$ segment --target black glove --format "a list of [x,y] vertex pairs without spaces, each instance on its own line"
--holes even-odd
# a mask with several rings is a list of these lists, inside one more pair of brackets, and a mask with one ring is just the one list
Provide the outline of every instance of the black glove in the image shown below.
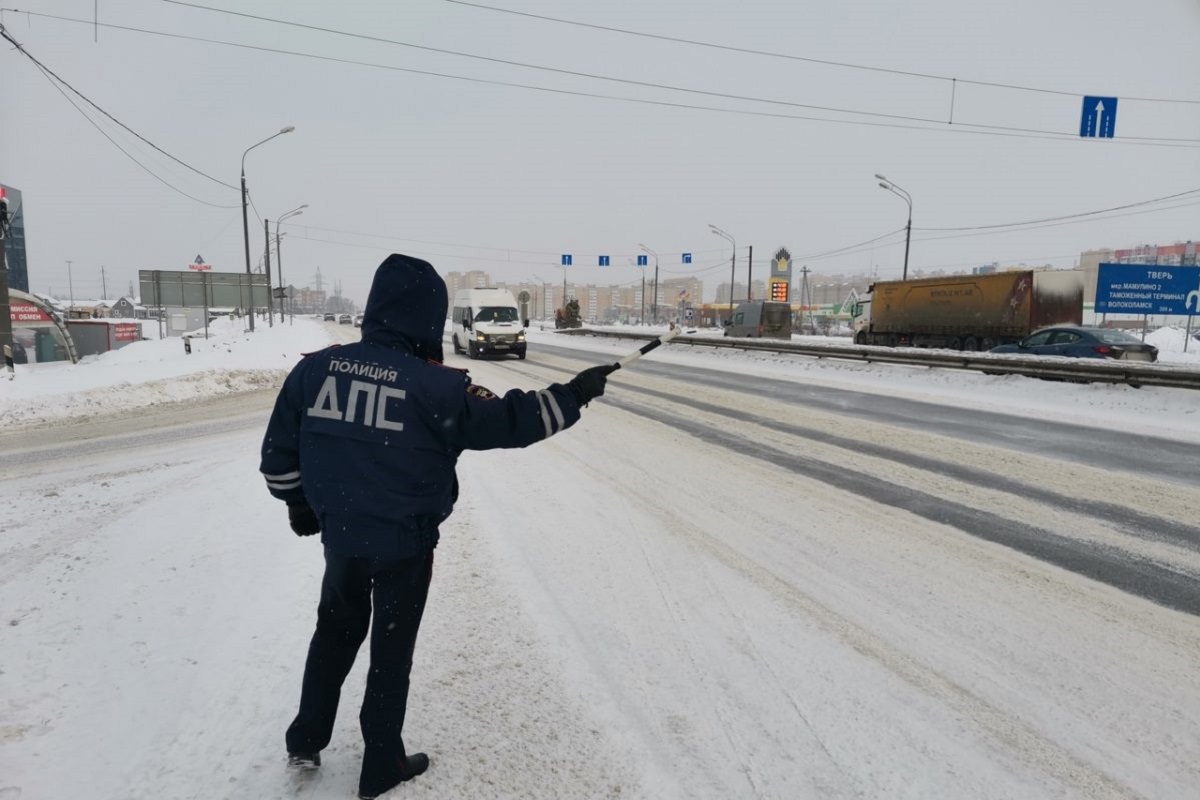
[[306,504],[289,504],[288,508],[290,527],[299,536],[309,536],[320,532],[320,523],[314,511]]
[[605,391],[607,376],[620,367],[618,364],[591,367],[584,370],[567,383],[567,388],[571,390],[581,406],[587,405],[592,400],[603,395]]

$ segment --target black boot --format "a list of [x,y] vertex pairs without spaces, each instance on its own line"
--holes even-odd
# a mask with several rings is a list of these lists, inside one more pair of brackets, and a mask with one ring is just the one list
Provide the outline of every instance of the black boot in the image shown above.
[[321,761],[319,752],[309,753],[290,752],[288,755],[288,760],[287,764],[289,768],[303,770],[316,770],[320,765]]
[[368,783],[364,780],[360,780],[359,796],[360,800],[372,800],[387,791],[402,783],[422,774],[428,769],[430,761],[426,753],[415,753],[403,759],[396,758],[392,774],[377,783]]

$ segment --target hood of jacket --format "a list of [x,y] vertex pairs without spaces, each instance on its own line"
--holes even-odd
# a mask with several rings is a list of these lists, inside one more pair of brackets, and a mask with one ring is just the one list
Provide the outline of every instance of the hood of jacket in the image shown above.
[[442,342],[448,307],[448,296],[445,282],[428,262],[400,254],[392,254],[377,268],[367,302],[362,325],[362,341],[409,352],[423,359],[442,362]]

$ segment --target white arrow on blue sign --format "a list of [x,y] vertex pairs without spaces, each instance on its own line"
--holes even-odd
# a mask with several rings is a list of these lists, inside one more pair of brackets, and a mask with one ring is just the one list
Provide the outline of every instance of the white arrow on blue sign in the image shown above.
[[561,266],[572,266],[572,255],[568,254],[563,254],[561,257]]
[[600,255],[598,265],[603,267],[606,266],[610,266],[610,257],[606,255]]
[[1080,136],[1086,138],[1114,138],[1118,99],[1114,97],[1086,96],[1083,99],[1080,132]]
[[692,264],[692,253],[682,253],[682,263],[687,264]]
[[648,256],[644,255],[637,255],[637,266],[648,266]]

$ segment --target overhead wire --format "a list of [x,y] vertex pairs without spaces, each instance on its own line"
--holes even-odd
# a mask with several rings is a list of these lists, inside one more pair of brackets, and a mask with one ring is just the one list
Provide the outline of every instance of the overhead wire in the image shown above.
[[174,156],[122,122],[89,98],[31,54],[18,42],[10,36],[5,28],[0,24],[0,36],[14,45],[14,47],[31,61],[41,70],[99,112],[114,123],[156,151],[189,170],[209,180],[236,191],[237,187],[219,180]]
[[153,178],[177,193],[194,201],[211,207],[223,209],[233,209],[239,207],[235,205],[222,205],[209,202],[194,196],[170,183],[141,162],[124,148],[114,139],[94,120],[60,87],[55,82],[51,75],[39,67],[39,70],[55,90],[59,92],[75,110],[115,147],[130,160]]
[[[1007,131],[990,126],[947,125],[940,121],[935,125],[911,125],[894,122],[875,122],[858,119],[843,119],[696,104],[622,96],[460,75],[322,55],[301,51],[255,45],[110,23],[98,23],[99,27],[130,32],[329,62],[494,86],[500,86],[560,95],[598,99],[642,105],[736,115],[878,128],[1067,142],[1080,141],[1079,137],[1059,132],[1044,133]],[[1200,140],[1145,140],[1141,137],[1120,137],[1104,140],[1110,144],[1181,149],[1200,149]],[[93,26],[94,21],[16,9],[0,9],[60,21]]]
[[[833,113],[944,126],[949,121],[942,119],[844,108],[722,92],[626,78],[513,60],[409,42],[378,36],[226,9],[180,0],[159,0],[163,3],[316,32],[464,58],[569,76],[736,101],[757,103]],[[957,127],[1061,137],[1074,141],[1080,139],[1075,133],[1011,126],[961,122],[953,123]],[[1172,137],[1121,137],[1127,140],[1200,144],[1200,139]]]
[[[1008,83],[965,78],[884,67],[843,62],[785,53],[709,42],[682,37],[658,34],[555,17],[460,0],[443,0],[452,4],[555,23],[651,39],[738,53],[810,63],[819,65],[881,73],[953,83],[1074,97],[1084,96],[1087,92],[1074,92]],[[1122,100],[1155,103],[1192,104],[1200,106],[1200,99],[1156,98],[1122,95]]]

